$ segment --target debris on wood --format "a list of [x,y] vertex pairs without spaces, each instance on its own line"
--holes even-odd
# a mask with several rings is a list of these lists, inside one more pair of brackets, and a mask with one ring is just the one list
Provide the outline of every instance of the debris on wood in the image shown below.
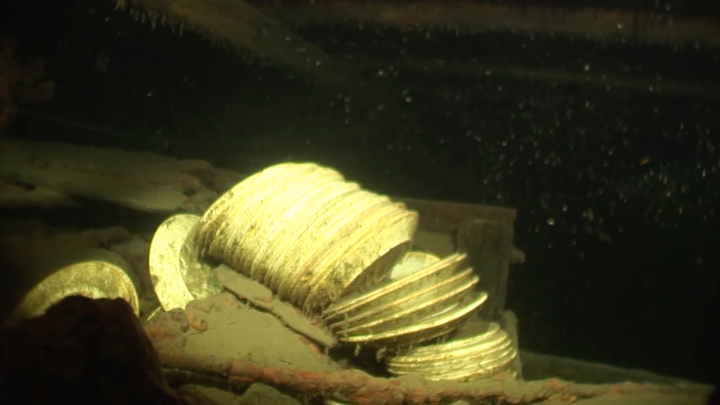
[[47,206],[70,205],[73,197],[106,202],[145,212],[168,214],[180,211],[202,213],[217,196],[217,191],[212,189],[216,181],[214,168],[208,162],[192,160],[179,160],[150,153],[48,142],[28,142],[5,139],[0,144],[0,181],[35,190],[34,194],[6,200],[8,205],[24,201],[33,206]]

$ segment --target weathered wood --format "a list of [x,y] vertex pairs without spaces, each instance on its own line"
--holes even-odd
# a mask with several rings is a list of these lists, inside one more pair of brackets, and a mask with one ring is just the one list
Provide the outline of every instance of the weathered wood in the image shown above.
[[334,347],[337,343],[337,339],[327,328],[320,326],[320,322],[305,315],[292,305],[279,299],[270,288],[223,265],[219,265],[215,270],[218,279],[224,288],[243,300],[258,308],[273,314],[289,328],[324,347]]
[[[231,320],[232,311],[241,310],[241,303],[227,293],[193,302],[185,311],[175,311],[159,315],[146,329],[160,355],[161,361],[172,386],[202,382],[223,389],[241,390],[254,383],[264,383],[307,400],[333,399],[344,403],[365,404],[441,404],[461,400],[478,403],[538,404],[546,399],[546,404],[572,403],[577,400],[608,395],[633,398],[637,395],[657,394],[661,400],[684,397],[688,404],[701,404],[710,387],[699,385],[674,385],[662,386],[650,384],[622,383],[614,385],[589,385],[563,381],[552,378],[541,381],[523,381],[501,378],[469,382],[427,381],[416,376],[405,376],[397,378],[377,378],[355,368],[329,369],[311,364],[302,364],[286,359],[275,361],[249,353],[234,350],[226,352],[201,345],[202,351],[187,343],[208,337],[219,346],[217,336],[229,336],[229,328],[237,328],[238,318]],[[202,324],[201,328],[187,327],[198,322]],[[262,336],[262,325],[258,325],[257,336]],[[212,312],[217,312],[223,316],[214,316]]]
[[413,249],[433,254],[440,257],[444,257],[449,255],[456,251],[456,246],[453,244],[452,235],[446,233],[429,231],[422,228],[418,228],[413,236]]
[[[266,358],[246,352],[228,352],[226,358],[192,351],[189,336],[216,335],[215,325],[203,324],[207,327],[197,331],[190,325],[197,319],[208,319],[202,310],[226,310],[237,305],[217,298],[195,302],[195,306],[186,310],[162,314],[157,320],[143,329],[127,304],[120,300],[91,300],[80,297],[70,297],[57,304],[42,317],[23,322],[0,333],[3,350],[0,356],[0,403],[46,403],[63,396],[72,397],[83,403],[103,403],[113,399],[126,403],[184,404],[186,398],[178,398],[170,387],[185,384],[216,385],[225,390],[240,390],[256,382],[265,383],[308,400],[334,399],[361,405],[388,404],[439,404],[459,400],[482,403],[535,404],[583,404],[586,398],[600,400],[586,404],[703,404],[711,388],[703,385],[669,383],[665,385],[624,382],[616,384],[590,385],[552,379],[540,381],[486,380],[469,383],[425,381],[417,378],[377,378],[355,369],[319,369],[308,364],[288,362],[268,362]],[[29,385],[45,388],[27,391]],[[99,390],[87,390],[88,386],[104,388]],[[650,397],[651,402],[639,402]]]
[[489,298],[478,314],[481,319],[496,322],[502,322],[502,316],[505,309],[506,293],[506,288],[513,247],[513,228],[511,224],[504,222],[475,219],[464,222],[458,229],[458,250],[467,253],[469,264],[480,277],[480,284],[483,290],[487,291]]
[[626,369],[616,366],[585,361],[546,354],[524,351],[519,353],[522,359],[524,372],[523,377],[528,380],[540,380],[550,378],[557,378],[574,381],[579,383],[596,384],[610,384],[628,381],[639,383],[649,383],[667,385],[685,385],[690,386],[699,384],[686,380],[657,374],[643,370]]
[[179,160],[150,153],[126,151],[108,148],[85,147],[51,142],[28,142],[6,139],[0,141],[0,180],[7,183],[24,185],[42,192],[14,197],[0,198],[0,202],[8,206],[25,202],[31,207],[70,205],[73,197],[107,202],[140,211],[166,214],[180,211],[201,212],[218,196],[213,187],[216,179],[214,168],[205,161]]
[[41,187],[33,187],[29,188],[10,182],[0,181],[0,208],[16,209],[29,208],[36,208],[43,209],[53,207],[78,207],[79,204],[66,195]]
[[[615,89],[633,93],[646,94],[650,92],[657,95],[674,96],[697,99],[698,98],[715,100],[720,99],[720,86],[716,81],[691,78],[674,81],[672,78],[643,75],[628,75],[605,70],[589,71],[569,68],[543,68],[536,66],[517,66],[483,60],[440,60],[436,57],[421,58],[415,57],[404,57],[391,62],[397,69],[403,71],[423,73],[431,72],[434,77],[451,78],[461,78],[473,80],[486,80],[488,76],[529,82],[540,82],[588,87],[599,89]],[[358,55],[362,50],[353,50],[353,54],[363,59],[365,68],[378,69],[388,65],[389,61],[374,54],[372,50],[364,50],[366,54]]]
[[[255,362],[246,358],[230,359],[220,359],[209,356],[188,355],[183,352],[164,350],[160,346],[159,355],[170,385],[192,384],[199,379],[207,381],[212,377],[220,386],[238,389],[259,382],[309,398],[326,398],[329,394],[333,400],[364,405],[441,404],[459,400],[467,400],[479,403],[530,404],[571,404],[582,398],[601,398],[609,396],[615,398],[628,399],[622,404],[671,404],[702,405],[709,391],[708,387],[664,386],[648,384],[623,383],[611,385],[596,385],[576,384],[555,379],[525,382],[510,380],[486,380],[470,383],[425,381],[421,379],[399,378],[388,379],[373,377],[361,371],[352,369],[335,372],[305,370],[289,367],[278,368]],[[656,402],[638,402],[638,399],[649,397]],[[615,404],[601,401],[593,404]]]
[[428,231],[451,233],[456,230],[464,221],[477,218],[488,220],[498,221],[513,224],[517,214],[516,209],[495,206],[461,203],[433,201],[405,198],[394,198],[394,200],[404,203],[409,209],[417,211],[420,215],[420,219],[419,228]]
[[147,19],[153,24],[166,21],[179,27],[197,31],[202,34],[219,42],[228,44],[238,50],[246,51],[264,62],[274,64],[286,69],[295,74],[305,76],[318,85],[335,90],[347,90],[356,85],[357,81],[347,79],[350,67],[334,59],[317,46],[306,41],[276,21],[264,15],[254,7],[241,0],[116,0],[119,8],[127,6],[142,19]]
[[627,9],[607,9],[580,7],[571,9],[548,6],[520,6],[502,3],[491,4],[474,1],[430,1],[426,0],[408,1],[361,2],[349,0],[342,0],[307,2],[273,2],[261,0],[249,0],[263,12],[289,24],[300,25],[318,24],[359,26],[391,26],[415,30],[448,29],[463,33],[498,31],[527,32],[549,35],[562,35],[583,37],[606,41],[685,44],[704,43],[714,45],[720,44],[720,21],[709,17],[695,18],[680,16],[665,12],[660,13]]

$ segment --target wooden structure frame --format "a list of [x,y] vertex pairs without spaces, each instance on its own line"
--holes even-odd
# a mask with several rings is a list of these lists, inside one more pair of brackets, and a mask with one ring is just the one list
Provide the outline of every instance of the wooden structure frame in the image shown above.
[[[578,398],[590,398],[612,394],[628,398],[653,398],[661,400],[698,400],[709,391],[708,387],[648,373],[531,353],[520,353],[530,361],[516,367],[523,370],[523,375],[533,379],[551,379],[539,381],[491,381],[469,384],[430,383],[372,377],[355,369],[333,373],[294,369],[275,369],[239,359],[214,359],[191,357],[176,351],[178,342],[162,340],[167,337],[182,336],[171,328],[177,328],[174,314],[147,327],[169,380],[174,385],[193,383],[215,385],[240,390],[252,383],[261,382],[305,396],[320,396],[332,391],[336,397],[362,404],[436,403],[454,399],[500,399],[510,403],[521,404],[548,399],[579,403]],[[79,187],[80,182],[67,180],[78,170],[83,178],[92,177],[122,184],[125,189],[142,189],[144,198],[154,199],[153,189],[164,195],[183,195],[189,180],[195,193],[214,184],[218,193],[228,186],[227,178],[242,178],[238,173],[231,176],[202,162],[187,164],[170,158],[117,151],[131,164],[139,160],[151,162],[145,177],[142,170],[125,172],[118,164],[110,177],[104,164],[109,151],[65,145],[56,149],[63,152],[54,158],[47,152],[48,144],[12,143],[20,163],[23,155],[44,158],[25,161],[24,166],[5,167],[0,173],[0,180],[12,185],[19,184],[25,189],[40,188],[47,189],[49,197],[38,204],[38,194],[25,201],[30,206],[56,206],[62,210],[66,201],[78,197],[99,199],[114,204],[153,212],[161,217],[183,208],[199,209],[203,204],[187,205],[186,199],[165,205],[145,204],[144,200],[111,193],[103,197]],[[422,218],[420,233],[428,232],[442,243],[434,243],[431,238],[416,243],[416,248],[445,249],[456,229],[458,249],[468,251],[470,263],[483,275],[483,285],[493,298],[481,314],[485,319],[502,322],[517,344],[514,316],[504,309],[505,284],[510,265],[523,257],[512,245],[512,227],[516,214],[515,210],[499,207],[402,199],[407,206],[420,212]],[[133,236],[120,228],[73,235],[57,234],[47,239],[55,244],[34,243],[33,238],[43,239],[48,232],[24,232],[31,241],[27,246],[54,247],[59,240],[63,250],[105,248],[113,239],[127,244]],[[112,249],[137,267],[142,261],[124,256],[126,249]],[[552,378],[558,376],[595,385],[561,382]],[[14,210],[23,200],[15,199],[5,210]],[[63,158],[85,163],[78,168]],[[33,256],[32,252],[20,249],[13,250]],[[23,177],[23,173],[33,173],[32,177]],[[627,381],[645,382],[641,386]],[[93,157],[102,157],[92,165]],[[157,172],[160,167],[168,172]],[[14,244],[19,238],[11,237]]]

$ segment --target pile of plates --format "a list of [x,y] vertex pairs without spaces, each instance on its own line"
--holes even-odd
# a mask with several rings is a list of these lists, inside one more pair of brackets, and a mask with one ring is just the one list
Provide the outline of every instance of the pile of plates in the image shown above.
[[444,343],[428,345],[407,349],[397,355],[387,358],[388,370],[395,375],[414,374],[421,375],[429,380],[466,381],[491,377],[503,372],[513,375],[513,361],[516,357],[517,353],[508,334],[496,323],[489,323],[476,319],[465,324],[455,335],[453,339]]
[[337,301],[323,313],[323,317],[340,341],[378,347],[394,347],[415,344],[448,334],[461,324],[484,303],[488,295],[473,289],[479,281],[470,268],[464,268],[466,256],[462,254],[453,254],[441,260],[421,252],[410,252],[393,270],[390,280],[367,292],[351,294]]
[[312,163],[283,163],[268,168],[242,181],[220,197],[205,213],[199,222],[197,243],[200,255],[218,260],[245,275],[271,288],[282,299],[294,304],[307,312],[318,313],[344,294],[365,289],[386,278],[395,264],[407,252],[418,221],[418,214],[385,197],[362,190],[357,184],[346,182],[338,172]]

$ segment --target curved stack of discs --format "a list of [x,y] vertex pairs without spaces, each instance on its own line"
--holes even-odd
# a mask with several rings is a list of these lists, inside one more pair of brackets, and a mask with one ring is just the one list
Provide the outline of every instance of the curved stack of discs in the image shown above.
[[463,267],[466,258],[465,254],[453,254],[441,260],[420,252],[410,252],[393,271],[393,278],[368,292],[351,294],[336,302],[324,312],[323,317],[340,341],[378,347],[411,345],[449,334],[466,320],[487,298],[487,294],[473,290],[480,279],[472,273],[472,269]]
[[197,227],[200,217],[193,214],[177,214],[168,218],[158,227],[151,240],[148,255],[148,267],[156,297],[163,310],[168,311],[178,308],[185,309],[186,305],[191,301],[208,297],[223,291],[210,266],[199,260],[196,246],[197,232]]
[[386,197],[363,190],[355,183],[346,182],[342,176],[334,170],[311,163],[284,163],[270,167],[247,178],[222,195],[205,213],[198,224],[198,246],[201,256],[214,258],[271,288],[281,298],[294,304],[308,312],[320,312],[342,295],[371,286],[386,278],[394,265],[408,249],[418,221],[418,215]]
[[453,339],[444,343],[427,345],[408,349],[387,359],[388,371],[395,375],[414,374],[421,375],[429,380],[466,381],[491,377],[503,372],[508,372],[514,376],[512,365],[517,353],[508,334],[496,323],[490,323],[479,320],[475,320],[465,324],[457,333]]
[[135,314],[139,316],[139,300],[136,288],[127,271],[116,264],[99,260],[91,260],[73,264],[60,269],[45,278],[28,292],[17,306],[10,317],[6,322],[7,326],[20,320],[43,315],[48,308],[69,296],[78,295],[94,299],[107,298],[121,298],[129,304]]

